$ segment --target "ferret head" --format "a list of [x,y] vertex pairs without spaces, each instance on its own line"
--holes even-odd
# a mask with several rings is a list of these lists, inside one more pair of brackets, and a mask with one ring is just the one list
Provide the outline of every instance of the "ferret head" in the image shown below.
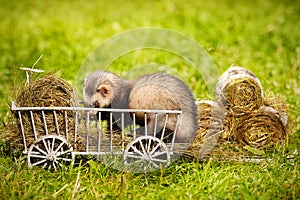
[[111,104],[113,99],[114,91],[115,88],[117,83],[120,79],[119,77],[114,74],[109,72],[100,71],[96,71],[86,77],[84,83],[84,87],[83,91],[84,101],[85,106],[91,107],[102,108],[109,107]]

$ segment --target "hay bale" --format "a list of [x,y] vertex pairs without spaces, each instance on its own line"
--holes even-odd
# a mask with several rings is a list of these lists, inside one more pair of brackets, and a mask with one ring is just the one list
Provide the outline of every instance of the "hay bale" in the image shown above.
[[196,135],[188,149],[186,153],[197,159],[199,158],[201,159],[209,154],[213,147],[217,142],[221,133],[223,128],[223,124],[224,116],[225,112],[216,102],[208,100],[202,100],[197,102],[198,112],[198,129]]
[[[39,78],[38,78],[21,88],[16,91],[16,95],[15,102],[18,107],[75,107],[79,105],[76,99],[76,94],[72,86],[68,83],[62,79],[53,74],[48,74],[44,76]],[[61,136],[67,137],[69,141],[74,147],[75,120],[73,111],[56,111],[56,115],[51,111],[44,111],[44,115],[46,120],[47,130],[49,135],[58,135],[58,131]],[[25,139],[28,146],[32,144],[35,140],[34,129],[33,131],[32,120],[31,115],[29,111],[22,111],[22,120],[24,129]],[[33,111],[32,113],[35,125],[37,138],[46,135],[46,129],[44,123],[44,118],[41,111]],[[55,121],[55,116],[58,123],[56,127]],[[20,127],[19,119],[17,121],[18,127]],[[15,137],[22,137],[19,134]],[[79,147],[80,145],[78,140]]]
[[[201,159],[210,154],[212,149],[216,144],[216,151],[226,152],[226,155],[232,156],[241,153],[231,151],[238,145],[244,146],[248,145],[255,148],[259,148],[281,142],[286,138],[286,127],[288,123],[288,117],[286,113],[287,108],[287,104],[284,98],[272,94],[268,94],[264,97],[263,89],[258,78],[248,70],[240,67],[233,66],[228,69],[221,77],[216,89],[217,103],[209,101],[200,101],[198,105],[199,111],[199,126],[197,134],[187,153],[195,158]],[[215,112],[216,114],[212,116],[210,115],[212,107],[217,108]],[[215,126],[211,123],[220,123],[220,126]],[[222,116],[221,118],[217,116]]]
[[262,87],[258,78],[252,73],[248,70],[240,67],[233,66],[228,69],[221,77],[217,85],[216,92],[217,102],[222,106],[236,114],[244,114],[252,111],[253,110],[258,108],[263,105],[263,92]]
[[231,120],[230,125],[230,131],[232,139],[239,144],[244,145],[248,145],[256,148],[260,148],[269,145],[282,141],[286,135],[286,129],[279,117],[274,112],[270,107],[263,106],[259,109],[255,110],[250,113]]
[[78,103],[76,99],[76,94],[73,88],[69,83],[62,79],[57,77],[55,74],[51,73],[37,79],[25,85],[25,87],[20,89],[15,92],[17,92],[15,101],[17,106],[22,107],[68,107],[78,106]]

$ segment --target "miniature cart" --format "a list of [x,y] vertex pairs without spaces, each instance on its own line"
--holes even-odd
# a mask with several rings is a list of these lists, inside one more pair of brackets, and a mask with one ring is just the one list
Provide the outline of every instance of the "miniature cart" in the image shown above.
[[[168,166],[174,153],[174,148],[176,132],[178,126],[180,122],[182,112],[178,110],[148,110],[89,108],[85,107],[17,107],[15,102],[12,102],[11,110],[15,113],[15,118],[23,140],[24,152],[27,156],[28,166],[31,168],[35,166],[40,166],[47,169],[57,169],[57,167],[74,163],[76,155],[92,155],[100,157],[111,156],[117,156],[119,163],[117,165],[123,169],[138,172],[157,169]],[[150,133],[146,125],[144,127],[140,126],[136,123],[136,113],[140,112],[145,114],[145,125],[147,122],[146,114],[154,116],[155,122],[154,131]],[[177,115],[177,121],[175,130],[169,139],[165,140],[167,134],[166,129],[167,122],[169,115]],[[157,127],[157,121],[162,119],[163,115],[164,127]],[[29,128],[24,128],[24,123],[30,124]],[[116,131],[114,122],[120,128]],[[29,119],[25,122],[25,116]],[[106,117],[106,123],[102,120]]]

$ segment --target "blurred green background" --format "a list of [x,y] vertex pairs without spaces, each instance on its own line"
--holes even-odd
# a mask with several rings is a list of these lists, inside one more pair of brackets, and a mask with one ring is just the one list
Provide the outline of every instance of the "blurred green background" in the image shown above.
[[[36,60],[43,54],[43,58],[35,66],[48,72],[60,71],[62,77],[70,82],[74,83],[78,70],[85,59],[93,50],[106,40],[117,34],[136,28],[155,27],[165,28],[177,31],[193,39],[204,48],[215,64],[219,77],[230,65],[238,65],[250,69],[260,80],[265,91],[270,91],[285,97],[290,106],[288,112],[290,119],[289,133],[299,140],[300,124],[300,19],[300,0],[281,1],[277,0],[232,1],[228,0],[223,1],[161,0],[154,0],[144,1],[140,0],[126,1],[117,0],[103,1],[66,0],[22,1],[13,0],[7,1],[2,0],[0,8],[0,116],[2,122],[1,127],[7,124],[10,102],[14,95],[14,88],[25,83],[25,73],[19,67],[31,67]],[[247,199],[248,195],[259,198],[263,195],[267,198],[293,198],[300,195],[299,178],[294,177],[299,173],[299,162],[295,162],[294,168],[283,167],[282,173],[276,170],[282,163],[271,167],[268,176],[254,167],[254,175],[263,186],[259,187],[253,177],[244,181],[244,187],[228,186],[231,182],[225,177],[218,187],[204,178],[205,183],[210,188],[208,193],[203,190],[198,191],[195,185],[190,193],[200,197],[199,193],[208,198],[218,197]],[[181,70],[181,76],[191,88],[197,98],[213,98],[206,88],[200,77],[195,77],[195,73],[182,70],[186,64],[173,55],[155,51],[146,51],[141,53],[137,52],[123,57],[113,64],[113,70],[120,75],[124,74],[129,66],[136,66],[149,62],[161,63]],[[12,178],[8,174],[9,169],[22,176],[28,176],[26,170],[19,167],[10,168],[12,162],[11,158],[2,158],[3,168],[2,172],[3,182],[8,182],[0,190],[3,195],[9,188],[9,184],[14,185],[16,197],[35,197],[39,191],[39,186],[35,187],[17,186],[18,177]],[[39,181],[45,182],[49,191],[43,191],[40,197],[46,198],[47,194],[53,194],[59,190],[49,185],[48,180],[55,180],[55,175],[48,175]],[[140,191],[141,197],[153,197],[156,192],[146,185],[138,184],[135,189]],[[120,184],[120,174],[109,171],[110,175],[117,177],[114,182],[110,182],[108,177],[104,178],[114,188],[114,184]],[[227,166],[229,177],[236,170],[242,170],[245,165],[233,167],[233,171]],[[183,175],[181,184],[189,184],[191,180],[184,183],[185,178],[193,179],[200,174],[195,174],[190,177]],[[188,198],[188,194],[175,193],[169,197]],[[219,167],[209,169],[215,174],[225,168]],[[299,149],[299,141],[287,149]],[[170,192],[170,188],[166,190],[158,190],[162,199],[166,191]],[[76,175],[70,175],[70,183],[75,184]],[[127,176],[134,183],[140,178]],[[71,187],[68,198],[74,198]],[[42,172],[29,172],[37,175],[44,176]],[[88,189],[87,181],[81,184]],[[175,180],[175,190],[180,190]],[[250,178],[241,172],[241,177]],[[276,183],[267,183],[269,178]],[[291,178],[290,169],[295,173]],[[85,193],[81,198],[88,198]],[[285,196],[279,196],[284,191]],[[243,179],[234,180],[243,182]],[[31,190],[35,195],[30,195]],[[59,181],[53,183],[59,185]],[[33,183],[34,179],[28,182]],[[274,181],[278,177],[278,182]]]

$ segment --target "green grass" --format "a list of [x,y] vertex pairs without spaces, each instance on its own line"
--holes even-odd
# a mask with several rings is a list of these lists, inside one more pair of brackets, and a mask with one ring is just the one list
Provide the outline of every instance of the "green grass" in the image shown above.
[[[300,1],[263,0],[251,1],[174,1],[169,0],[157,1],[60,1],[12,1],[1,1],[0,14],[0,107],[1,130],[5,127],[9,119],[9,106],[14,87],[24,82],[25,74],[17,68],[23,66],[30,67],[43,54],[42,60],[35,66],[48,72],[60,70],[63,78],[73,83],[79,68],[90,52],[104,41],[114,35],[131,29],[147,27],[160,27],[178,31],[192,38],[206,50],[218,69],[216,78],[232,64],[246,67],[258,76],[265,90],[285,96],[290,106],[288,111],[290,122],[288,130],[289,134],[286,146],[278,146],[266,155],[274,160],[257,164],[212,160],[204,163],[186,162],[173,164],[167,169],[152,173],[139,175],[120,172],[92,160],[88,160],[76,167],[52,173],[41,169],[28,169],[25,161],[14,154],[6,152],[6,144],[1,140],[0,147],[0,199],[98,199],[102,198],[121,199],[252,199],[300,199],[299,135],[300,131],[300,22]],[[148,62],[159,63],[176,69],[193,90],[196,97],[201,99],[211,97],[200,77],[195,77],[194,72],[183,72],[187,64],[174,55],[159,51],[143,51],[126,55],[113,63],[113,71],[119,74],[125,73],[132,67],[139,66]],[[293,155],[294,162],[288,162],[287,157]]]

